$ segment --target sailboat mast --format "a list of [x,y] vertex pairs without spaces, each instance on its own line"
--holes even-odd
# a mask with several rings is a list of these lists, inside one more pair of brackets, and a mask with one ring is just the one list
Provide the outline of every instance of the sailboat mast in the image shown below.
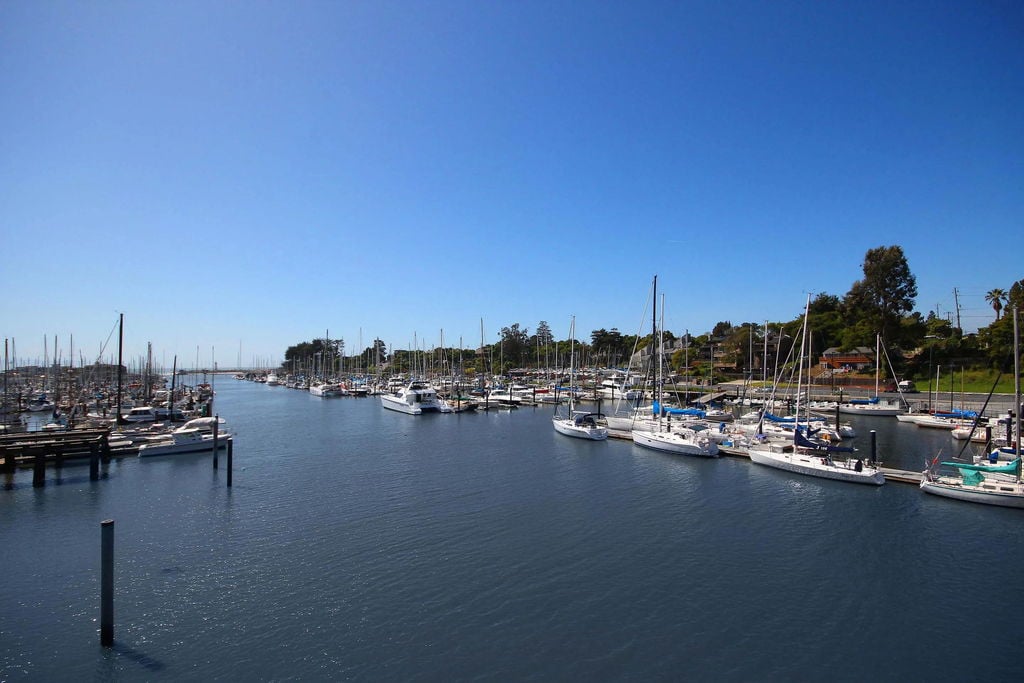
[[664,357],[664,329],[665,299],[663,293],[662,298],[662,305],[661,324],[659,329],[658,350],[658,374],[657,383],[659,399],[658,422],[660,432],[660,427],[662,416],[661,401],[664,377],[663,365]]
[[123,349],[123,313],[119,315],[119,330],[118,353],[117,382],[117,409],[116,424],[122,424],[122,399],[123,377],[122,367]]
[[[1021,375],[1020,360],[1019,337],[1019,316],[1016,304],[1013,308],[1014,324],[1013,323],[1014,334],[1014,373],[1015,379],[1014,394],[1015,398],[1016,428],[1014,436],[1014,446],[1016,457],[1020,460],[1021,454]],[[1022,468],[1018,466],[1018,482],[1021,481]]]
[[572,417],[575,403],[575,358],[574,351],[575,329],[575,316],[572,315],[570,329],[570,387],[569,410],[569,416]]
[[880,361],[880,335],[876,333],[876,350],[875,361],[876,365],[875,376],[875,381],[874,396],[877,398],[879,394],[879,383]]
[[7,419],[7,413],[10,409],[9,402],[9,390],[8,382],[9,372],[8,349],[8,340],[6,337],[5,340],[4,369],[4,397],[3,402],[5,423]]
[[762,381],[766,385],[767,373],[768,334],[768,322],[766,319],[764,329],[764,350],[762,364],[763,362],[762,375]]
[[[652,292],[652,330],[650,346],[652,353],[656,351],[657,333],[657,275],[653,277]],[[660,421],[660,392],[656,377],[652,386],[653,392],[653,396],[655,403],[658,407],[658,418]],[[654,374],[654,360],[652,357],[651,368],[651,373]]]
[[799,419],[801,403],[801,392],[803,369],[803,361],[806,343],[807,343],[807,323],[809,311],[810,295],[808,293],[801,336],[800,360],[798,363],[798,380],[796,392],[796,420],[794,432],[794,444],[796,440],[799,431]]

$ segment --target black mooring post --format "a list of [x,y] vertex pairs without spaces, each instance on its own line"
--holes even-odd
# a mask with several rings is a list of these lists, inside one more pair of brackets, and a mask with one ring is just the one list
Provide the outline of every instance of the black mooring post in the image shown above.
[[113,600],[114,584],[114,520],[106,520],[101,523],[101,614],[100,640],[103,647],[109,647],[113,646],[114,618]]
[[99,443],[91,443],[90,448],[89,475],[90,481],[97,481],[99,478]]
[[37,453],[34,458],[33,481],[33,488],[45,487],[45,461],[43,453]]
[[213,469],[218,469],[218,428],[219,416],[214,416],[213,431]]
[[227,441],[227,486],[232,487],[233,458],[233,439],[229,437]]
[[871,429],[870,434],[870,445],[871,461],[872,465],[876,464],[877,460],[876,439],[876,431]]

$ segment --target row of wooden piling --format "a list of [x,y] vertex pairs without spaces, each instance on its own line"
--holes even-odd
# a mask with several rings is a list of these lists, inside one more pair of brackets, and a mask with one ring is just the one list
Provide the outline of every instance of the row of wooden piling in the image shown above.
[[[109,463],[113,456],[108,430],[77,430],[68,432],[34,432],[0,436],[0,471],[9,473],[20,467],[30,466],[33,470],[32,485],[36,488],[44,487],[46,482],[46,466],[51,463],[59,470],[67,461],[89,459],[89,477],[92,482],[100,479],[100,465]],[[232,486],[233,439],[227,438],[227,456],[228,460],[227,485]],[[215,423],[213,445],[214,469],[218,469],[218,455],[220,444]]]

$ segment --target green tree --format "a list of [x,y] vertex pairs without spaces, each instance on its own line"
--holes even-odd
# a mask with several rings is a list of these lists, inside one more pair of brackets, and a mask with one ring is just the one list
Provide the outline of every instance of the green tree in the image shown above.
[[372,346],[368,351],[368,358],[375,364],[379,360],[383,362],[388,359],[387,346],[380,338],[375,338]]
[[997,322],[1000,318],[1004,303],[1007,299],[1007,293],[1002,288],[995,288],[986,293],[985,299],[995,310]]
[[813,347],[813,352],[820,352],[829,348],[842,346],[844,332],[847,327],[847,323],[843,315],[841,302],[838,297],[824,293],[819,293],[810,303],[808,311],[808,328],[812,331]]
[[595,354],[604,358],[606,364],[610,366],[618,365],[619,363],[628,352],[625,348],[624,338],[616,327],[606,331],[604,328],[591,332],[591,344]]
[[528,341],[529,337],[526,329],[520,329],[519,323],[515,323],[511,326],[502,328],[500,332],[500,342],[501,346],[500,353],[506,366],[501,369],[502,372],[511,367],[521,367],[525,365],[525,356],[529,349]]
[[[978,343],[987,355],[990,365],[1006,372],[1013,371],[1013,315],[1007,315],[1000,317],[988,326],[978,330]],[[1015,307],[1019,311],[1024,311],[1024,280],[1019,280],[1011,286],[1006,296],[1004,309],[1012,312]]]
[[1024,278],[1014,283],[1010,288],[1007,298],[1007,306],[1010,308],[1016,307],[1020,311],[1024,311]]
[[542,346],[546,346],[552,343],[554,339],[550,327],[546,321],[543,320],[539,322],[535,335],[537,337],[538,343]]
[[730,321],[719,321],[714,327],[710,335],[714,338],[723,338],[729,334],[733,327]]
[[[862,321],[875,333],[880,333],[887,342],[895,341],[898,336],[901,316],[912,311],[917,293],[916,278],[911,272],[902,248],[896,245],[887,247],[877,247],[866,252],[863,264],[864,277],[854,283],[844,299],[844,307],[849,319]],[[866,344],[872,340],[861,338],[858,343]]]

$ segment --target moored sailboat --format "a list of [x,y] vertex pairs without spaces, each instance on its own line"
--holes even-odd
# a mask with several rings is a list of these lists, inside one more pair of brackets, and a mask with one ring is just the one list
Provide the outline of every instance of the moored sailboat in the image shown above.
[[[598,423],[602,417],[599,413],[575,410],[575,396],[570,396],[567,416],[560,416],[556,402],[556,412],[552,419],[553,428],[559,433],[570,437],[594,440],[605,440],[608,436],[607,426]],[[574,342],[575,328],[575,320],[573,316],[570,328],[570,386],[575,386],[575,346]]]
[[[852,448],[837,446],[818,440],[813,440],[810,424],[802,428],[797,419],[791,444],[779,444],[765,443],[748,449],[748,455],[754,463],[804,475],[856,483],[879,485],[885,484],[885,476],[875,462],[867,463],[860,459],[835,459],[833,454],[854,452]],[[807,323],[810,301],[808,295],[801,338],[801,347],[797,385],[796,414],[799,419],[801,405],[800,389],[803,379],[804,348],[807,342]]]
[[838,409],[839,413],[885,417],[899,416],[906,412],[906,408],[901,397],[898,402],[882,401],[879,396],[880,365],[881,355],[884,351],[881,345],[881,336],[876,334],[875,375],[874,395],[867,399],[853,399],[839,405]]
[[959,500],[1003,507],[1024,508],[1024,480],[1022,472],[1020,437],[1021,425],[1019,411],[1021,403],[1019,333],[1018,309],[1014,307],[1013,312],[1015,384],[1015,404],[1018,408],[1015,427],[1012,432],[1013,444],[1007,448],[1017,458],[1010,463],[1002,465],[995,463],[986,464],[949,461],[938,464],[953,469],[955,473],[943,474],[933,471],[937,456],[925,473],[919,488],[926,493]]
[[[719,453],[718,445],[705,433],[686,427],[673,431],[661,405],[661,396],[664,376],[662,364],[664,355],[663,336],[658,334],[659,329],[663,329],[663,324],[658,328],[655,305],[652,316],[652,345],[656,339],[658,344],[657,363],[657,376],[653,384],[655,391],[655,399],[653,405],[656,420],[653,428],[632,429],[631,435],[634,444],[647,448],[675,454],[703,457],[718,457]],[[661,309],[664,317],[664,302]]]

